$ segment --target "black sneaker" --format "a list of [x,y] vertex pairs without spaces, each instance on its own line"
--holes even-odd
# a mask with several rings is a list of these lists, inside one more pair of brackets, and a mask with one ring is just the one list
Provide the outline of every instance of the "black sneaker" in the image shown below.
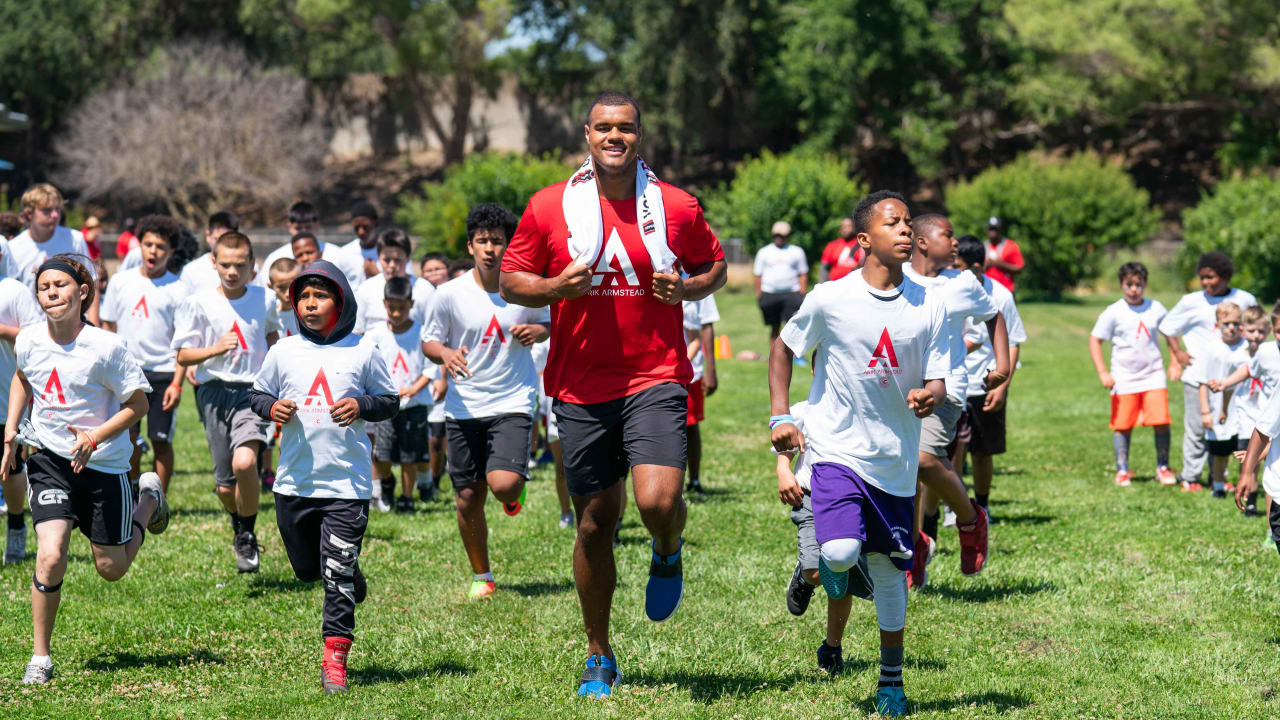
[[237,559],[237,568],[240,573],[259,572],[259,547],[254,533],[247,531],[241,531],[235,535],[233,543]]
[[801,566],[798,561],[786,592],[786,604],[790,613],[796,616],[801,616],[806,612],[816,588],[804,579]]
[[414,501],[412,497],[408,496],[400,496],[397,500],[395,510],[398,513],[414,513]]
[[1214,489],[1212,492],[1212,497],[1219,499],[1226,498],[1227,496],[1225,489]]
[[690,478],[686,484],[685,491],[700,494],[705,494],[705,491],[697,478]]
[[417,486],[420,501],[426,503],[435,502],[437,489],[434,482],[429,484],[421,484]]
[[831,647],[824,640],[817,651],[817,661],[819,669],[824,670],[833,677],[843,672],[844,667],[843,665],[842,650],[841,646]]
[[1256,504],[1247,504],[1243,512],[1244,516],[1249,517],[1258,517],[1263,514],[1257,510]]

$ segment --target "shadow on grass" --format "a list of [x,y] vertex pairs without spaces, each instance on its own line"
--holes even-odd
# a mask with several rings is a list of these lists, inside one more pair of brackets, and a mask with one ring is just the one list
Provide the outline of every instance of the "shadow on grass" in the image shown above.
[[1046,524],[1056,519],[1056,516],[1035,514],[1037,515],[1011,515],[1013,516],[1000,515],[993,524],[998,525],[1041,525]]
[[354,683],[365,684],[393,683],[442,676],[468,676],[474,673],[474,668],[449,661],[443,661],[432,664],[406,669],[377,664],[365,667],[356,667],[349,670],[349,676]]
[[250,582],[246,596],[250,598],[257,598],[267,595],[285,592],[304,592],[319,584],[319,581],[312,583],[305,582],[292,577],[264,577],[258,574]]
[[709,487],[704,484],[702,492],[685,492],[684,497],[686,501],[701,503],[723,498],[728,498],[742,494],[741,490],[730,488]]
[[129,653],[103,653],[87,661],[85,665],[89,670],[97,672],[107,672],[130,668],[165,668],[195,664],[225,664],[225,658],[221,655],[202,649],[196,649],[181,653],[168,653],[141,655]]
[[1025,595],[1031,595],[1053,591],[1057,588],[1052,583],[1040,581],[1017,580],[1000,585],[963,585],[959,586],[939,583],[930,583],[920,590],[921,595],[934,595],[951,600],[958,600],[968,602],[987,602]]
[[810,679],[808,674],[796,672],[779,677],[765,677],[754,673],[731,674],[709,673],[694,673],[678,671],[667,673],[632,673],[625,676],[624,680],[629,683],[650,686],[674,685],[687,690],[694,701],[711,702],[726,696],[739,697],[751,695],[762,691],[778,689],[786,690],[801,682]]
[[[974,705],[978,709],[993,710],[999,712],[1005,712],[1026,707],[1032,703],[1032,699],[1023,693],[1014,694],[999,692],[982,692],[984,693],[965,694],[957,698],[930,700],[919,702],[909,701],[909,710],[915,713],[938,711],[949,711]],[[874,712],[874,697],[865,706],[870,712]]]
[[173,517],[191,516],[227,516],[227,511],[221,508],[201,507],[181,507],[170,510]]
[[504,590],[509,590],[525,597],[534,597],[559,594],[565,593],[574,589],[574,584],[569,578],[552,581],[543,581],[523,582],[511,584],[505,583],[500,587]]
[[[842,674],[852,674],[874,670],[879,670],[879,659],[872,659],[870,655],[866,657],[844,657],[844,668]],[[907,655],[904,661],[904,666],[909,669],[939,671],[945,670],[946,664],[931,658],[918,658]]]

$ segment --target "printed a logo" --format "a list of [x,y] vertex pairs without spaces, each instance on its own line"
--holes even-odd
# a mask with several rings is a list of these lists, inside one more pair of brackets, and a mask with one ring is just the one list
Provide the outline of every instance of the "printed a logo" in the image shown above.
[[42,393],[42,397],[45,402],[52,403],[52,398],[56,396],[58,404],[62,405],[66,405],[66,401],[56,366],[52,371]]
[[149,318],[149,314],[148,305],[144,294],[139,300],[131,312],[131,316],[135,318],[139,317],[139,312],[141,312],[141,318]]
[[304,406],[309,406],[313,404],[313,399],[315,405],[324,405],[333,406],[333,401],[331,391],[324,372],[323,368],[319,369],[311,387],[304,401]]
[[1148,341],[1152,338],[1149,330],[1143,321],[1140,320],[1136,333],[1136,339],[1142,339],[1144,336]]
[[238,321],[233,321],[233,325],[231,331],[235,333],[238,339],[239,347],[242,350],[247,350],[247,344],[244,336],[238,325]]
[[60,489],[51,488],[43,490],[37,495],[36,500],[38,504],[43,505],[61,504],[64,501],[69,501],[69,497],[68,493]]
[[1251,378],[1250,382],[1249,393],[1250,397],[1263,390],[1263,383],[1261,379],[1257,378]]
[[894,368],[898,368],[899,364],[896,357],[896,353],[889,335],[885,327],[868,365],[868,369],[873,369],[877,367],[877,364],[883,362],[886,367]]
[[398,351],[396,358],[392,365],[391,371],[393,373],[400,371],[408,375],[409,371],[406,359],[402,351]]
[[611,231],[607,241],[597,262],[592,271],[592,287],[600,286],[608,276],[610,280],[606,287],[623,284],[623,279],[628,286],[639,286],[638,278],[635,272],[633,264],[615,226]]
[[503,344],[507,341],[496,316],[497,315],[493,315],[489,324],[481,341],[481,345],[491,342],[496,337],[497,344]]

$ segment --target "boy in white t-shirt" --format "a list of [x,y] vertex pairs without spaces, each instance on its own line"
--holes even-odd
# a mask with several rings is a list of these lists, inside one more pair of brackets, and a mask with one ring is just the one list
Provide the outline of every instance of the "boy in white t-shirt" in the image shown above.
[[[864,552],[874,587],[881,646],[876,708],[881,715],[896,717],[906,714],[906,699],[901,685],[906,604],[906,572],[912,564],[912,535],[921,419],[943,401],[951,366],[945,309],[939,296],[904,276],[902,266],[910,257],[913,245],[910,215],[901,194],[880,190],[861,200],[854,212],[858,243],[868,253],[864,267],[840,279],[816,286],[773,343],[769,360],[772,443],[777,452],[804,451],[812,469],[811,488],[816,540],[819,545],[819,576],[829,597],[837,600],[847,593],[849,573]],[[789,412],[789,390],[794,359],[816,349],[818,354],[803,435]]]
[[386,281],[393,277],[405,277],[411,280],[413,288],[412,294],[414,303],[410,318],[418,322],[425,323],[432,297],[437,289],[428,281],[407,275],[407,271],[412,251],[412,244],[407,232],[397,227],[387,227],[379,231],[376,243],[381,273],[366,280],[356,291],[356,297],[359,308],[355,331],[363,333],[386,322],[387,318],[383,300]]
[[[1090,355],[1101,383],[1111,394],[1111,427],[1116,461],[1115,484],[1122,487],[1130,486],[1129,453],[1132,428],[1140,423],[1154,430],[1157,464],[1156,478],[1164,485],[1175,485],[1177,480],[1169,465],[1170,418],[1163,360],[1156,330],[1167,313],[1161,302],[1144,297],[1148,272],[1142,263],[1130,262],[1121,266],[1118,275],[1124,296],[1103,311],[1092,330],[1089,342]],[[1109,341],[1112,345],[1110,369],[1103,363],[1102,344]]]
[[324,644],[321,669],[322,688],[326,694],[347,692],[346,668],[355,630],[355,605],[365,600],[368,587],[358,562],[367,523],[373,476],[366,422],[387,421],[396,415],[400,399],[374,342],[353,333],[356,311],[354,296],[341,269],[322,259],[303,269],[289,290],[290,302],[298,321],[299,335],[284,339],[268,351],[253,385],[250,402],[258,417],[282,424],[281,451],[274,491],[277,525],[295,575],[304,582],[324,581],[322,636]]
[[205,232],[205,240],[209,251],[192,260],[183,267],[179,277],[191,294],[216,289],[220,283],[214,260],[214,252],[218,238],[228,232],[238,231],[239,218],[230,211],[223,210],[212,213],[207,222]]
[[[152,389],[148,396],[147,433],[153,452],[153,467],[167,493],[174,466],[173,439],[185,372],[175,361],[175,354],[171,347],[177,309],[187,294],[186,286],[166,268],[181,237],[181,226],[168,216],[150,215],[139,220],[136,231],[142,265],[132,270],[118,273],[111,279],[101,306],[100,315],[105,329],[119,334],[140,365]],[[133,477],[139,476],[142,450],[135,442],[131,464]],[[141,423],[130,429],[130,438],[136,440],[141,427]]]
[[[1210,390],[1216,391],[1235,386],[1233,399],[1238,405],[1237,445],[1240,449],[1233,454],[1236,459],[1243,460],[1246,446],[1254,428],[1258,425],[1263,410],[1280,385],[1280,303],[1276,303],[1269,321],[1261,307],[1254,306],[1246,309],[1242,315],[1242,332],[1249,349],[1250,358],[1247,364],[1239,366],[1223,379],[1209,379]],[[1256,505],[1256,493],[1247,497],[1244,512],[1247,517],[1261,514]],[[1267,334],[1277,328],[1277,342],[1266,343]],[[1273,498],[1266,496],[1268,511]]]
[[474,574],[469,593],[472,598],[486,597],[496,592],[488,554],[488,531],[484,511],[485,494],[492,491],[509,517],[519,513],[524,504],[538,383],[537,370],[529,347],[549,339],[550,309],[508,304],[499,293],[499,276],[502,257],[519,220],[508,210],[490,202],[473,206],[467,217],[467,248],[476,264],[472,270],[442,285],[434,298],[422,339],[422,351],[451,378],[445,403],[449,474],[456,494],[459,529]]
[[687,351],[693,367],[694,376],[688,387],[687,434],[687,457],[688,477],[686,491],[702,494],[704,490],[700,482],[700,471],[702,455],[702,442],[699,424],[705,419],[705,400],[717,389],[714,353],[714,323],[720,320],[714,296],[710,295],[699,301],[683,301],[684,326]]
[[[1206,443],[1211,460],[1211,477],[1213,498],[1225,498],[1227,493],[1225,474],[1229,460],[1238,447],[1237,436],[1238,414],[1231,387],[1217,392],[1211,389],[1209,380],[1226,376],[1241,365],[1249,362],[1248,345],[1241,335],[1241,310],[1233,302],[1223,302],[1216,307],[1217,325],[1221,340],[1205,347],[1201,358],[1188,374],[1183,377],[1184,382],[1196,382],[1198,392],[1198,407],[1205,430]],[[1188,375],[1194,375],[1194,380],[1188,380]]]
[[[0,258],[0,268],[6,276],[18,279],[30,288],[34,289],[34,273],[37,267],[47,259],[59,254],[70,254],[87,267],[94,267],[88,247],[80,232],[62,225],[64,199],[57,188],[47,183],[41,183],[28,188],[20,199],[21,217],[28,228],[9,241],[7,254]],[[99,294],[95,292],[85,312],[86,320],[95,325],[99,322],[98,310]]]
[[293,281],[298,275],[302,269],[302,265],[294,258],[280,258],[273,262],[268,271],[269,277],[269,285],[277,300],[277,310],[282,329],[281,338],[299,334],[299,330],[296,317],[288,294]]
[[258,417],[249,406],[249,391],[270,345],[274,344],[281,330],[276,297],[263,286],[248,284],[253,272],[253,252],[250,238],[238,232],[228,232],[219,238],[215,252],[215,264],[220,277],[219,288],[187,297],[179,307],[172,347],[177,353],[177,362],[184,367],[195,366],[196,400],[213,463],[216,495],[230,516],[238,572],[258,572],[259,566],[256,526],[260,489],[258,455],[271,437],[270,424]]
[[[428,430],[428,415],[432,403],[428,386],[430,378],[424,371],[425,358],[421,350],[422,323],[411,318],[413,308],[412,285],[409,277],[394,277],[387,280],[384,287],[384,304],[388,319],[385,323],[369,330],[365,336],[373,341],[389,371],[392,382],[398,389],[401,409],[393,419],[372,424],[375,468],[382,484],[382,498],[388,502],[395,494],[392,465],[397,462],[401,467],[401,494],[395,505],[396,512],[414,512],[413,492],[420,473],[429,474]],[[435,484],[428,479],[426,486],[433,488]]]
[[[447,388],[447,379],[440,377],[438,367],[433,363],[428,366],[429,371],[433,373],[431,388],[433,397],[436,401],[432,406],[429,415],[430,439],[429,443],[431,475],[434,483],[441,482],[445,473],[445,418],[443,398]],[[424,254],[420,266],[420,276],[437,288],[450,279],[448,269],[448,258],[444,253],[432,251]],[[435,484],[430,492],[434,494]]]
[[[14,346],[17,336],[23,328],[45,322],[45,314],[35,299],[29,287],[14,278],[0,277],[0,406],[7,407],[12,382],[16,369]],[[24,520],[24,507],[27,489],[24,459],[20,451],[3,475],[3,498],[7,515],[7,529],[3,563],[8,564],[23,562],[26,555],[26,528]],[[0,434],[4,430],[0,424]]]

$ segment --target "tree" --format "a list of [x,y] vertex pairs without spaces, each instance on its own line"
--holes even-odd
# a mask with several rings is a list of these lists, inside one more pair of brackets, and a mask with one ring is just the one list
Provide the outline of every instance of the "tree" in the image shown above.
[[157,53],[122,83],[94,93],[71,113],[66,132],[54,142],[59,165],[55,180],[92,198],[142,204],[156,202],[190,225],[200,222],[216,209],[250,203],[257,205],[284,204],[318,180],[327,143],[323,130],[309,110],[304,80],[281,70],[268,70],[249,60],[239,48],[201,43],[177,45]]
[[1199,204],[1184,214],[1184,235],[1186,242],[1180,255],[1180,263],[1187,277],[1193,276],[1197,261],[1202,253],[1215,250],[1227,253],[1233,259],[1236,269],[1232,284],[1248,289],[1260,298],[1280,298],[1280,263],[1276,262],[1280,244],[1275,228],[1280,226],[1280,180],[1259,174],[1253,176],[1231,178],[1218,183],[1211,194],[1206,194]]

